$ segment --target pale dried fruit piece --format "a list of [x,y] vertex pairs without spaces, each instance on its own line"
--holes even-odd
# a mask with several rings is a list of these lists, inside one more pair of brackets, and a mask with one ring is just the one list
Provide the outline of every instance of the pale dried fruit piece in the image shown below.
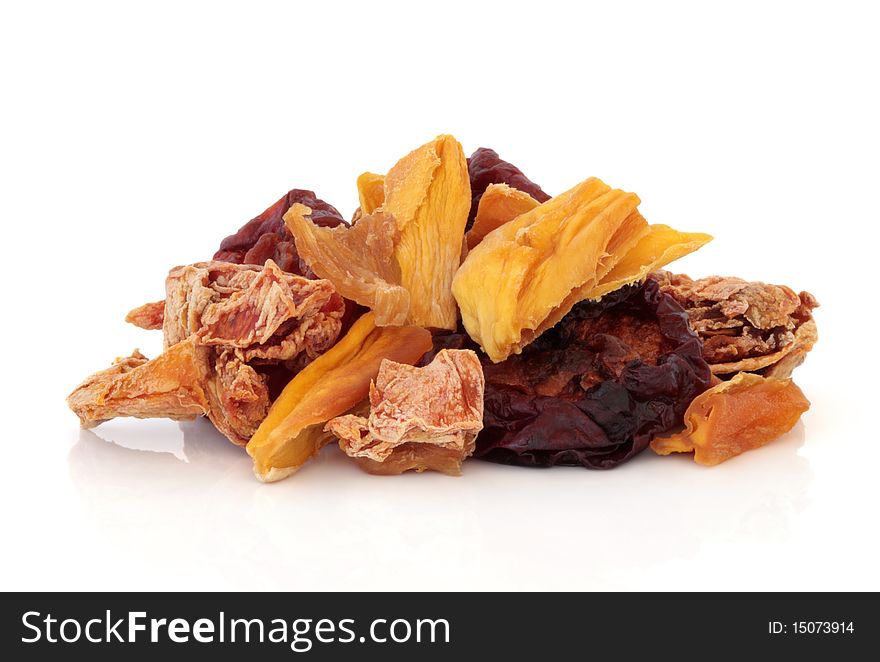
[[362,217],[351,227],[322,228],[313,224],[308,217],[310,209],[295,204],[285,216],[285,220],[296,241],[298,251],[319,275],[331,282],[341,295],[371,309],[375,314],[376,323],[382,327],[405,324],[410,312],[410,293],[400,285],[400,269],[394,257],[394,246],[399,237],[396,219],[381,211],[369,216]]
[[157,302],[148,303],[132,310],[127,314],[125,321],[145,330],[161,330],[163,326],[164,316],[165,300]]
[[384,202],[385,195],[384,188],[385,176],[369,172],[365,172],[358,177],[357,184],[360,208],[360,216],[369,215],[375,212]]
[[343,296],[371,308],[379,325],[413,324],[427,328],[454,329],[457,323],[457,310],[451,291],[451,281],[460,261],[470,196],[466,164],[460,145],[452,136],[441,136],[401,159],[384,178],[384,204],[372,214],[360,217],[352,227],[318,228],[308,218],[309,208],[294,204],[284,218],[296,241],[298,251],[318,275],[330,281]]
[[695,280],[684,275],[661,272],[656,275],[665,290],[678,300],[688,312],[691,324],[703,343],[705,356],[715,374],[732,375],[740,371],[757,372],[768,377],[786,378],[801,363],[818,338],[817,327],[811,312],[820,304],[807,292],[795,293],[791,288],[733,277],[712,276]]
[[774,379],[744,372],[736,375],[730,380],[716,385],[695,398],[684,415],[685,430],[679,434],[653,439],[651,449],[662,455],[678,452],[693,452],[695,461],[699,464],[710,466],[718,464],[745,451],[763,446],[791,430],[811,404],[791,379]]
[[154,418],[158,417],[179,420],[191,420],[209,411],[209,401],[204,385],[207,374],[207,349],[199,347],[190,339],[175,345],[151,362],[136,350],[130,357],[116,360],[112,366],[89,377],[68,396],[67,403],[80,419],[83,428],[90,428],[117,417]]
[[161,319],[165,343],[165,352],[151,362],[139,354],[89,378],[67,401],[86,427],[120,416],[187,419],[206,414],[218,430],[238,446],[246,444],[270,409],[269,380],[286,377],[334,343],[339,333],[344,303],[328,281],[308,279],[281,271],[270,259],[264,266],[242,265],[220,262],[199,263],[172,269],[166,281],[166,301],[136,308],[128,317],[146,328],[156,328]]
[[528,211],[538,206],[539,202],[526,193],[505,184],[489,184],[478,203],[476,214],[473,224],[466,234],[466,241],[469,249],[473,248],[490,232]]
[[[647,267],[628,270],[627,278],[617,279],[615,269],[623,257],[637,248],[642,240],[654,234],[636,208],[640,199],[634,194],[611,188],[596,178],[590,178],[566,192],[517,217],[488,234],[467,256],[453,281],[453,292],[460,307],[465,328],[493,361],[498,362],[515,353],[559,321],[580,300],[598,298],[605,278],[613,280],[616,287],[642,279],[647,273]],[[662,250],[658,260],[653,251],[636,252],[656,263],[678,256],[680,251]],[[683,249],[686,253],[702,244],[696,241]]]
[[223,348],[236,348],[244,361],[258,360],[264,362],[293,360],[302,352],[312,359],[333,344],[341,330],[344,302],[328,281],[308,279],[284,272],[270,259],[264,266],[240,265],[223,262],[198,263],[172,269],[166,280],[166,297],[163,328],[166,348],[196,333],[200,344]]
[[296,375],[273,404],[268,414],[247,445],[247,450],[254,462],[254,470],[257,477],[266,482],[282,479],[296,471],[332,437],[322,429],[328,420],[346,413],[367,397],[371,380],[375,378],[384,359],[405,363],[414,363],[432,346],[430,332],[417,327],[376,327],[373,314],[368,313],[359,319],[339,342]]
[[349,415],[332,419],[325,428],[339,438],[340,447],[367,471],[386,475],[400,473],[412,469],[418,471],[435,470],[454,475],[460,474],[462,461],[473,453],[475,437],[483,425],[483,405],[484,379],[480,362],[474,351],[442,349],[429,365],[419,368],[383,360],[375,383],[370,386],[370,411],[368,417]]

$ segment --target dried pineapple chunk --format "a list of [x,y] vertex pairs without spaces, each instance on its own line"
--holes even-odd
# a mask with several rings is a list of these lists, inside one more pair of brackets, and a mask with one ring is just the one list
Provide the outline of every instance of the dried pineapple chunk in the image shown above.
[[432,345],[430,332],[417,327],[376,327],[373,313],[367,313],[360,318],[337,344],[316,359],[294,377],[271,407],[269,413],[246,446],[247,453],[253,458],[255,475],[262,481],[271,482],[285,478],[297,470],[325,444],[333,438],[322,430],[326,422],[349,411],[368,396],[371,380],[376,379],[382,360],[387,359],[399,363],[414,364]]
[[559,321],[578,301],[596,298],[627,283],[641,279],[651,270],[695,249],[710,239],[707,235],[684,235],[664,226],[649,226],[637,209],[640,199],[634,194],[611,188],[597,178],[590,178],[488,233],[467,256],[453,280],[453,293],[460,307],[465,328],[494,362],[499,362],[521,349]]
[[[470,204],[470,187],[465,157],[459,143],[452,136],[442,136],[404,156],[388,173],[382,183],[384,201],[372,214],[362,215],[352,227],[320,228],[307,219],[310,210],[302,205],[294,205],[283,217],[295,239],[298,251],[317,275],[330,281],[342,295],[373,309],[379,326],[411,324],[427,328],[456,329],[457,307],[451,291],[452,279],[460,264],[466,223]],[[366,174],[358,181],[362,207],[376,202]]]

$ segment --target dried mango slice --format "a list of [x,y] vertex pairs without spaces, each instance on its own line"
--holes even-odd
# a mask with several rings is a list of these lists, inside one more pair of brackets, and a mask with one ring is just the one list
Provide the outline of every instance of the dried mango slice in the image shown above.
[[489,184],[479,201],[474,222],[471,228],[466,234],[467,247],[473,249],[487,234],[524,213],[538,206],[539,202],[533,198],[529,194],[504,184]]
[[648,225],[647,230],[633,247],[621,257],[614,266],[602,279],[599,285],[586,293],[585,299],[596,299],[627,284],[642,280],[650,273],[698,249],[712,240],[712,236],[704,233],[691,233],[681,232],[663,224]]
[[330,281],[341,295],[373,310],[377,325],[403,325],[409,316],[411,296],[400,284],[400,269],[394,257],[394,246],[399,237],[396,219],[381,212],[360,218],[353,226],[340,226],[333,228],[318,227],[308,218],[311,209],[295,203],[283,218],[294,237],[299,254],[320,277]]
[[745,451],[763,446],[789,431],[811,405],[799,388],[791,379],[769,379],[756,374],[741,372],[727,382],[722,382],[696,397],[687,409],[684,418],[686,429],[679,434],[653,439],[651,449],[662,456],[675,452],[693,452],[695,461],[699,464],[710,466],[716,465]]
[[453,283],[453,293],[461,309],[464,326],[493,361],[497,362],[520,350],[542,331],[567,313],[564,303],[573,290],[595,283],[597,270],[613,235],[627,217],[634,212],[640,200],[636,195],[611,188],[596,178],[590,178],[493,231],[470,252],[457,273]]
[[515,353],[563,318],[578,301],[600,298],[603,294],[644,278],[650,270],[697,248],[710,239],[707,235],[678,233],[667,226],[650,226],[636,209],[640,199],[634,194],[611,188],[596,178],[591,178],[493,230],[468,254],[453,282],[453,292],[460,307],[465,328],[495,363]]
[[395,257],[400,268],[402,285],[411,295],[408,323],[425,327],[454,330],[457,326],[458,312],[451,290],[452,280],[460,264],[465,228],[470,207],[471,192],[466,160],[460,144],[452,136],[441,136],[401,159],[386,175],[384,211],[395,217],[401,236],[395,248]]
[[342,295],[372,309],[379,326],[409,324],[430,328],[455,329],[457,324],[457,308],[451,292],[452,279],[460,263],[470,198],[470,187],[465,159],[460,144],[450,136],[441,136],[401,159],[384,178],[384,202],[373,214],[362,216],[352,227],[318,228],[308,219],[309,209],[301,205],[293,205],[284,218],[296,241],[297,250],[319,276],[330,281]]
[[265,482],[280,480],[295,472],[332,437],[322,430],[326,422],[349,411],[367,397],[371,381],[376,378],[383,358],[400,363],[414,364],[432,345],[430,332],[417,327],[376,327],[373,313],[367,313],[360,318],[337,344],[298,373],[273,404],[267,416],[247,445],[247,451],[253,459],[255,475]]
[[385,194],[384,187],[385,176],[369,172],[365,172],[358,177],[357,181],[357,185],[361,215],[370,215],[384,203]]

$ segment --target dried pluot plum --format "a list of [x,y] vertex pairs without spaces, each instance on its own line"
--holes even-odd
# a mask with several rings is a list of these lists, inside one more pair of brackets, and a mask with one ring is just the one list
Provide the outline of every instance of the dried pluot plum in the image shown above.
[[[690,401],[709,387],[711,376],[697,336],[691,331],[685,311],[672,297],[660,291],[658,283],[650,277],[641,285],[630,285],[607,295],[599,302],[580,302],[562,320],[517,354],[497,364],[480,352],[485,378],[484,428],[477,437],[475,457],[503,463],[530,466],[576,465],[597,469],[612,468],[643,451],[654,437],[680,426]],[[434,352],[444,348],[474,348],[474,342],[461,333],[434,337]]]
[[316,275],[299,256],[292,236],[283,220],[283,216],[295,202],[304,204],[312,210],[311,219],[315,224],[324,227],[333,227],[345,223],[340,213],[332,206],[316,197],[313,191],[293,189],[262,213],[240,228],[236,233],[225,238],[213,258],[215,260],[243,264],[264,264],[266,260],[271,258],[284,271],[314,279]]
[[494,150],[486,148],[478,148],[467,161],[471,187],[472,203],[468,219],[467,230],[473,224],[480,199],[488,186],[492,184],[505,184],[528,194],[539,202],[544,202],[550,199],[549,195],[522,173],[516,166],[501,159]]

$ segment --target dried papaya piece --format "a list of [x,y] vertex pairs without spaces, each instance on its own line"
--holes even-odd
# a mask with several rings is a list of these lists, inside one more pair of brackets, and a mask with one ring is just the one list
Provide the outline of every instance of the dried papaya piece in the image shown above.
[[452,279],[460,263],[470,197],[466,162],[460,144],[450,136],[441,136],[401,159],[383,179],[384,203],[371,214],[363,215],[352,227],[318,228],[309,218],[309,208],[294,204],[284,217],[302,256],[319,276],[330,281],[342,295],[372,309],[378,326],[412,324],[428,328],[455,329],[457,324],[457,308],[451,292]]
[[743,452],[763,446],[791,430],[810,404],[798,386],[790,379],[773,379],[750,373],[741,372],[728,381],[720,383],[699,395],[691,402],[684,416],[685,428],[683,432],[665,437],[655,438],[651,443],[652,450],[661,455],[677,452],[693,452],[696,463],[708,466],[716,465]]
[[259,428],[247,444],[246,450],[253,459],[255,475],[265,482],[280,480],[295,472],[332,437],[323,431],[326,422],[349,411],[367,397],[371,381],[376,378],[382,361],[386,359],[400,363],[414,364],[433,345],[429,331],[414,326],[396,327],[377,327],[372,312],[361,317],[338,343],[307,366],[294,377],[273,404]]
[[350,415],[333,418],[325,428],[339,438],[340,448],[370,473],[392,475],[413,469],[417,471],[434,470],[453,475],[460,475],[462,461],[474,452],[476,435],[483,427],[484,376],[479,359],[472,350],[441,349],[428,365],[420,368],[383,360],[376,381],[370,386],[370,409],[368,416]]
[[473,224],[466,234],[467,245],[469,249],[473,248],[490,232],[528,211],[538,206],[539,202],[529,194],[504,184],[490,184],[479,200]]
[[361,215],[370,215],[384,203],[385,194],[384,187],[385,176],[369,172],[365,172],[358,177],[357,181],[357,185]]

